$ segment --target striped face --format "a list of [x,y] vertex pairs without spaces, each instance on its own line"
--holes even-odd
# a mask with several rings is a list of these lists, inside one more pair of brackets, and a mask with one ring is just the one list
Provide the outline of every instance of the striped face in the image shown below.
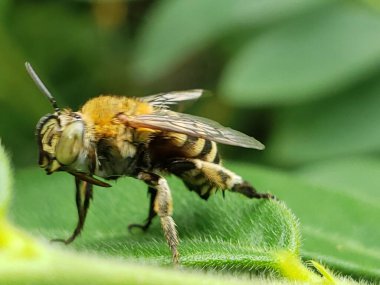
[[48,114],[41,118],[37,125],[36,129],[36,133],[38,141],[39,147],[39,163],[40,167],[44,168],[48,174],[50,174],[60,169],[62,167],[56,159],[55,151],[60,137],[60,129],[61,129],[59,117],[54,114]]
[[55,171],[62,170],[63,167],[69,166],[76,162],[83,148],[84,143],[83,142],[85,129],[84,124],[79,114],[66,112],[68,113],[53,114],[49,114],[43,117],[39,122],[37,126],[37,132],[39,147],[39,165],[46,170],[48,174],[50,174]]

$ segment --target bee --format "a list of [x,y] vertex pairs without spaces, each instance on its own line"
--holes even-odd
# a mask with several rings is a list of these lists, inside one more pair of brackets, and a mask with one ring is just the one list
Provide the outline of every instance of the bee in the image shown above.
[[240,176],[224,167],[221,162],[217,147],[218,143],[262,150],[265,146],[254,138],[232,129],[227,128],[212,120],[170,110],[170,106],[184,101],[197,100],[204,92],[199,89],[158,94],[139,98],[109,95],[102,95],[89,100],[76,112],[58,107],[57,102],[39,78],[29,63],[25,63],[27,71],[37,86],[50,101],[54,109],[54,113],[43,116],[37,124],[36,133],[39,149],[39,165],[49,174],[64,170],[75,177],[76,201],[78,220],[75,230],[68,239],[56,239],[67,244],[73,242],[83,229],[87,213],[93,193],[93,186],[110,187],[111,185],[99,179],[114,180],[124,176],[133,177],[142,181],[147,185],[150,200],[148,216],[144,224],[130,224],[128,229],[139,228],[145,231],[158,214],[164,235],[171,251],[173,263],[179,263],[178,245],[179,241],[175,223],[173,219],[173,205],[171,192],[164,174],[173,174],[181,179],[190,191],[194,191],[203,199],[207,200],[217,190],[228,190],[242,194],[249,198],[270,199],[275,197],[268,193],[260,193]]

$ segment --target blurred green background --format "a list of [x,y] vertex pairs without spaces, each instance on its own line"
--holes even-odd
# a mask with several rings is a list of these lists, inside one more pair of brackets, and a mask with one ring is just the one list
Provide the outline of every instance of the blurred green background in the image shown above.
[[76,109],[93,96],[109,93],[132,96],[139,96],[174,90],[201,88],[210,90],[213,94],[192,105],[187,112],[211,118],[255,137],[267,145],[267,149],[262,152],[224,146],[222,151],[228,159],[244,160],[277,167],[290,168],[313,164],[314,162],[358,155],[378,156],[380,143],[380,6],[377,1],[290,0],[248,1],[244,0],[128,1],[64,1],[0,0],[0,135],[16,166],[36,165],[37,151],[34,135],[35,125],[40,117],[53,110],[47,100],[39,92],[25,71],[24,62],[29,61],[61,105]]

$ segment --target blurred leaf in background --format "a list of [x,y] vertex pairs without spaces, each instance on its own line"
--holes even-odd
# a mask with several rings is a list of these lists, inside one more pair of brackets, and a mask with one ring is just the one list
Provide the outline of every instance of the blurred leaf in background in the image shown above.
[[[150,82],[187,67],[183,63],[194,58],[202,49],[211,54],[217,50],[224,50],[226,55],[220,76],[210,85],[228,102],[236,107],[270,116],[271,125],[263,133],[269,137],[266,163],[289,165],[367,150],[373,151],[380,145],[371,127],[375,125],[373,118],[366,120],[367,104],[375,111],[380,102],[376,102],[376,90],[372,92],[373,96],[367,96],[370,80],[378,75],[380,68],[380,22],[379,11],[363,2],[321,1],[250,1],[248,5],[231,1],[165,1],[150,13],[151,20],[143,28],[137,43],[136,63],[135,67],[138,79]],[[252,134],[255,125],[243,125],[252,121],[242,117],[239,125]],[[362,101],[355,112],[350,112],[348,105],[355,106],[355,100]],[[209,13],[211,8],[217,6],[216,2],[220,5],[217,13]],[[374,138],[364,143],[366,133]],[[336,130],[338,140],[330,139]],[[372,145],[371,150],[365,145]]]
[[129,90],[133,90],[133,83],[129,82],[126,65],[130,43],[128,36],[123,36],[127,3],[119,2],[120,9],[112,10],[119,14],[119,19],[110,26],[106,20],[109,15],[102,15],[96,3],[71,1],[66,3],[45,1],[8,1],[8,5],[3,5],[1,12],[2,20],[0,24],[1,66],[0,90],[2,122],[0,132],[5,144],[10,146],[11,152],[17,164],[24,165],[34,163],[36,155],[34,137],[34,128],[39,118],[52,110],[47,101],[39,92],[27,75],[23,66],[25,61],[31,62],[37,72],[56,98],[60,106],[69,106],[75,110],[88,99],[101,93],[125,93]]
[[[0,89],[2,123],[0,132],[11,149],[17,164],[32,164],[35,156],[33,137],[34,125],[40,116],[52,109],[28,79],[23,67],[24,60],[30,61],[61,104],[76,109],[89,98],[102,93],[123,94],[137,96],[164,91],[193,88],[208,88],[216,94],[212,99],[205,100],[188,111],[210,117],[255,136],[269,144],[265,155],[248,153],[248,157],[257,159],[266,164],[289,166],[342,155],[376,151],[379,144],[373,129],[375,118],[365,119],[373,114],[378,106],[376,90],[371,91],[380,69],[380,17],[375,5],[369,5],[365,2],[279,0],[261,1],[127,1],[70,1],[65,3],[44,1],[2,1],[0,30],[2,57]],[[239,149],[228,148],[226,152],[235,157],[247,157]],[[340,142],[330,139],[335,131],[339,132]],[[360,95],[360,102],[355,112],[355,107]]]

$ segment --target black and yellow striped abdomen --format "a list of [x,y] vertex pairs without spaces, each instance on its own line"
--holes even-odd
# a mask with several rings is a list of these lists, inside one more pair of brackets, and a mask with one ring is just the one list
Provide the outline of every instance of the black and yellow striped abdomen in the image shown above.
[[219,164],[220,162],[220,158],[217,147],[216,143],[202,138],[197,138],[183,134],[172,132],[166,132],[156,137],[151,141],[149,148],[151,152],[151,156],[154,160],[159,161],[164,161],[168,159],[178,157],[185,158],[189,158],[200,159],[209,162]]
[[[152,151],[151,155],[158,163],[163,162],[163,168],[174,174],[183,180],[186,186],[191,190],[196,192],[204,199],[206,199],[220,187],[214,182],[219,179],[219,174],[211,175],[206,169],[198,168],[194,162],[199,161],[220,165],[221,162],[216,143],[212,141],[201,138],[192,137],[185,134],[176,133],[172,132],[168,132],[161,136],[154,139],[151,144],[150,148]],[[222,181],[223,177],[220,178]]]

